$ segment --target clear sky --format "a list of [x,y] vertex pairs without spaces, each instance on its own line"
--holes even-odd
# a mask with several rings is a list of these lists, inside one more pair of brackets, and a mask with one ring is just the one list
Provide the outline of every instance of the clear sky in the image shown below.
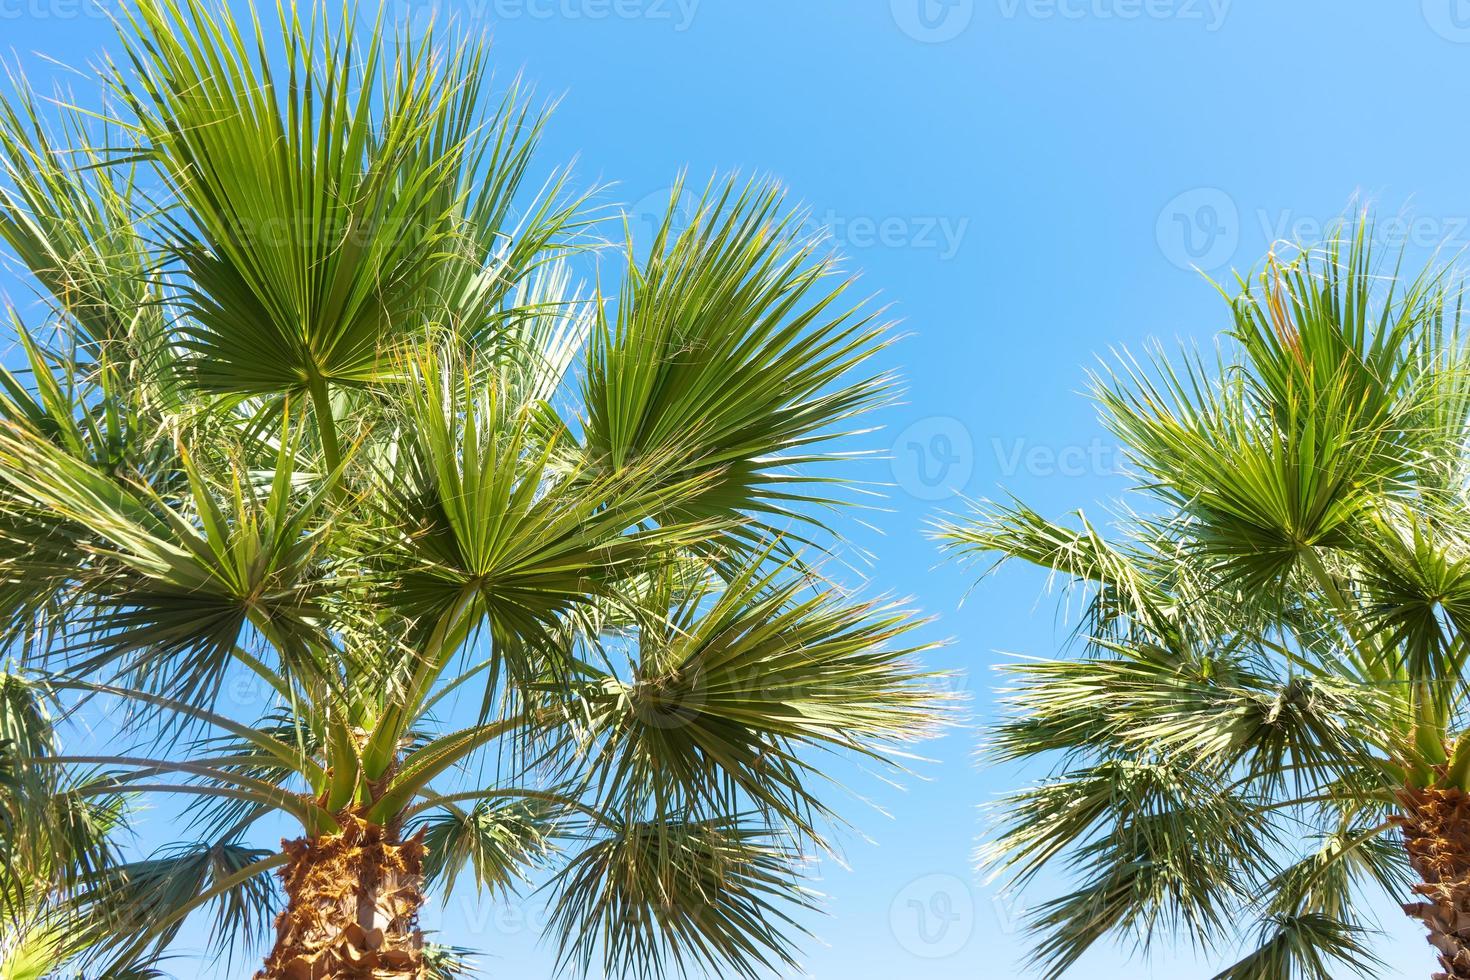
[[[810,207],[909,333],[887,358],[907,378],[908,394],[870,444],[893,450],[894,462],[870,465],[865,475],[897,484],[889,508],[850,541],[873,552],[872,588],[909,596],[935,620],[930,637],[953,639],[931,662],[962,672],[974,720],[928,748],[935,759],[899,792],[870,777],[854,779],[855,797],[845,867],[822,865],[830,916],[814,921],[805,964],[819,980],[1018,977],[1026,946],[1012,907],[976,877],[971,862],[983,804],[1027,774],[976,764],[977,727],[992,713],[993,666],[1008,653],[1052,654],[1067,632],[1038,574],[1006,573],[972,591],[969,571],[939,561],[922,528],[960,492],[980,496],[1011,488],[1047,514],[1101,505],[1124,488],[1112,448],[1079,391],[1094,356],[1154,338],[1208,341],[1225,323],[1225,305],[1191,265],[1219,274],[1257,262],[1275,238],[1312,237],[1357,200],[1375,205],[1382,236],[1422,251],[1444,239],[1453,250],[1470,244],[1470,132],[1449,113],[1470,80],[1470,4],[1460,0],[631,0],[389,0],[393,16],[427,19],[437,6],[490,33],[503,78],[522,71],[543,95],[562,97],[545,139],[543,164],[575,158],[583,182],[618,181],[608,200],[659,201],[681,167],[699,181],[718,170],[774,174]],[[429,919],[446,940],[480,948],[486,976],[543,977],[552,957],[536,940],[539,900],[482,905],[466,887]],[[57,71],[34,53],[82,66],[105,50],[112,29],[78,0],[0,0],[0,41],[38,78]],[[1160,950],[1146,962],[1107,948],[1085,959],[1073,975],[1107,978],[1207,978],[1210,965]],[[1431,971],[1428,946],[1386,905],[1388,977],[1423,977]],[[214,971],[183,958],[168,966],[177,976],[248,976],[249,965]],[[171,839],[157,817],[143,827],[144,842]],[[205,936],[192,927],[183,946],[199,947]]]

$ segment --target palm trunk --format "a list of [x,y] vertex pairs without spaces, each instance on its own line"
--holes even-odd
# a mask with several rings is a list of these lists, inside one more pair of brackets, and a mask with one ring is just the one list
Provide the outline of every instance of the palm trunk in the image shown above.
[[420,837],[401,842],[395,830],[346,816],[340,833],[282,842],[290,861],[281,872],[288,903],[277,919],[277,942],[256,980],[420,980],[424,975],[423,938],[418,926],[418,912],[423,902],[422,883],[423,844]]
[[1470,797],[1458,789],[1425,788],[1406,791],[1404,797],[1407,813],[1402,826],[1410,865],[1422,881],[1413,890],[1425,900],[1402,906],[1408,915],[1421,921],[1428,930],[1428,941],[1438,952],[1442,971],[1433,975],[1433,980],[1470,980]]

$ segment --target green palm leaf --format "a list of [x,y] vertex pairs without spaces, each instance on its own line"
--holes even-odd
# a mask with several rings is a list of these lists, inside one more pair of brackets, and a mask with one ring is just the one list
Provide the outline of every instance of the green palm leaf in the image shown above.
[[637,823],[618,826],[580,852],[558,878],[549,929],[558,936],[562,959],[585,970],[598,958],[607,974],[653,977],[702,969],[751,978],[761,971],[795,967],[794,952],[781,927],[798,927],[793,913],[812,906],[815,896],[798,884],[791,867],[791,857],[779,839],[731,820],[653,825]]
[[803,238],[773,185],[711,186],[688,228],[675,229],[680,189],[676,189],[645,264],[629,266],[613,317],[601,316],[594,330],[584,393],[588,409],[586,451],[594,464],[618,471],[651,457],[668,456],[679,462],[666,479],[673,481],[699,471],[716,473],[714,485],[686,501],[678,510],[695,516],[749,514],[773,522],[785,516],[814,520],[810,504],[824,499],[799,485],[815,479],[809,466],[838,458],[820,445],[888,396],[888,381],[881,374],[861,375],[867,361],[886,341],[874,317],[844,302],[845,283],[836,279],[833,262],[818,258],[816,243]]

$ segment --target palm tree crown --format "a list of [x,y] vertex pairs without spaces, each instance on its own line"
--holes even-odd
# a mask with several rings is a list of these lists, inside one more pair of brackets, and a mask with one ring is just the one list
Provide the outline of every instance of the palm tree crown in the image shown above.
[[[461,874],[494,891],[550,865],[553,933],[566,963],[641,976],[698,967],[744,975],[793,962],[802,857],[831,829],[813,751],[844,750],[879,759],[931,729],[942,697],[916,665],[909,613],[828,587],[802,549],[824,548],[832,441],[889,396],[889,379],[866,365],[887,338],[768,184],[714,183],[685,227],[673,200],[644,257],[619,244],[616,295],[578,291],[573,270],[598,244],[587,202],[556,175],[536,194],[524,190],[541,121],[515,92],[488,103],[486,56],[475,43],[329,25],[323,10],[285,10],[277,26],[209,10],[198,0],[157,0],[126,9],[102,118],[69,109],[50,127],[25,89],[0,104],[0,142],[9,186],[0,197],[0,233],[48,300],[41,325],[11,314],[25,364],[0,374],[0,603],[10,642],[61,691],[131,706],[129,737],[162,733],[157,746],[123,757],[54,756],[50,764],[103,767],[97,794],[182,793],[198,837],[75,890],[70,906],[108,928],[76,933],[83,964],[133,961],[159,950],[190,911],[212,906],[224,940],[262,931],[277,871],[286,893],[265,977],[424,976],[452,958],[427,952],[416,919],[426,891],[446,892]],[[244,715],[218,692],[244,675],[272,694],[264,715]],[[280,850],[251,843],[268,821],[293,820],[300,836]]]
[[1345,239],[1282,261],[1275,255],[1229,299],[1234,326],[1216,361],[1192,353],[1123,363],[1096,378],[1102,416],[1140,474],[1135,500],[1111,535],[1085,519],[1057,524],[1018,502],[986,504],[940,528],[953,553],[1021,559],[1068,579],[1084,592],[1084,656],[1008,665],[1007,716],[993,731],[990,747],[1000,759],[1053,759],[1054,775],[1006,798],[986,859],[1019,884],[1064,862],[1076,888],[1035,909],[1036,961],[1043,976],[1059,976],[1103,936],[1125,937],[1145,946],[1160,936],[1182,935],[1208,949],[1247,948],[1219,978],[1328,978],[1375,969],[1365,904],[1385,892],[1427,927],[1447,978],[1470,977],[1470,936],[1461,910],[1470,908],[1470,741],[1464,669],[1470,636],[1470,452],[1470,353],[1459,330],[1459,284],[1445,271],[1411,277],[1374,267],[1366,222]]

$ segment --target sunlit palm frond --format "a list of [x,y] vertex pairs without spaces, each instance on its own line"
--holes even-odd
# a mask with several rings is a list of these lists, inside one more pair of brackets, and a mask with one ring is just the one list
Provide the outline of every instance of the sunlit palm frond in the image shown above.
[[789,932],[801,930],[795,914],[814,905],[815,895],[801,885],[787,844],[758,827],[750,828],[728,819],[708,822],[615,825],[578,852],[557,878],[549,929],[557,936],[562,960],[585,971],[596,961],[610,976],[657,977],[703,970],[744,977],[757,977],[761,971],[796,967]]
[[70,898],[66,912],[68,948],[99,969],[134,963],[158,955],[176,935],[189,911],[206,907],[212,910],[211,945],[216,954],[245,949],[260,938],[272,920],[276,895],[270,871],[280,863],[270,852],[226,842],[173,845],[145,859],[117,865],[96,873]]
[[[32,89],[16,78],[10,95],[0,101],[0,169],[8,186],[0,186],[0,236],[50,298],[87,357],[119,356],[123,345],[139,331],[139,321],[158,321],[157,299],[152,286],[154,257],[138,226],[148,218],[136,195],[137,165],[132,144],[118,128],[91,124],[88,113],[78,109],[42,107]],[[50,130],[59,115],[60,133]]]
[[[288,63],[278,76],[261,30],[187,0],[129,7],[125,14],[134,33],[125,33],[127,74],[119,71],[113,85],[184,212],[173,249],[188,272],[179,341],[196,356],[186,362],[190,378],[208,390],[249,393],[299,392],[324,382],[359,383],[377,376],[380,357],[423,320],[422,291],[432,279],[434,254],[452,254],[459,197],[459,170],[474,152],[461,120],[479,97],[482,61],[466,49],[438,62],[431,41],[390,43],[375,33],[362,52],[349,56],[356,25],[305,25],[293,15],[284,18],[279,39]],[[410,161],[418,168],[404,180]]]
[[1374,976],[1381,963],[1368,944],[1372,930],[1352,921],[1339,920],[1320,913],[1274,916],[1260,929],[1260,945],[1246,956],[1215,976],[1212,980],[1340,980],[1345,970],[1361,976]]
[[526,880],[531,871],[545,864],[555,845],[553,839],[557,828],[555,810],[550,806],[532,801],[497,801],[483,800],[466,809],[450,805],[432,812],[422,820],[428,854],[425,872],[430,882],[442,882],[442,893],[447,901],[455,880],[465,869],[469,870],[477,890],[485,890],[492,893],[508,891]]
[[[210,475],[191,461],[185,462],[195,514],[180,513],[143,485],[126,485],[22,430],[0,434],[0,463],[5,481],[34,505],[76,529],[87,561],[70,571],[88,598],[88,618],[75,623],[89,635],[87,645],[102,651],[86,663],[95,670],[109,663],[123,663],[158,687],[193,697],[214,688],[246,624],[276,635],[314,635],[323,612],[313,598],[321,591],[313,560],[325,527],[320,515],[323,492],[300,499],[293,486],[291,457],[285,445],[271,485],[262,493],[236,473],[226,486],[210,485]],[[35,531],[42,539],[56,530],[44,525]],[[44,547],[37,554],[49,561]]]
[[[383,529],[366,539],[371,558],[386,567],[382,600],[409,617],[437,625],[441,636],[461,638],[484,620],[507,672],[520,682],[527,681],[565,614],[591,601],[619,577],[636,574],[652,557],[694,542],[715,529],[714,523],[649,525],[649,519],[704,484],[696,478],[663,485],[649,480],[653,467],[637,467],[606,475],[564,470],[557,439],[546,440],[536,413],[519,406],[501,377],[428,353],[410,369],[416,383],[393,456],[380,470],[378,499],[384,511]],[[436,672],[459,646],[457,639],[427,653]],[[410,705],[421,691],[409,694]]]
[[617,471],[651,457],[666,456],[678,464],[665,480],[685,479],[692,470],[716,472],[714,484],[683,502],[678,511],[699,516],[745,514],[773,524],[789,518],[811,521],[818,516],[811,504],[826,498],[811,487],[816,465],[840,458],[824,443],[888,396],[889,380],[866,364],[887,339],[875,316],[853,306],[831,262],[818,257],[817,244],[802,235],[775,186],[755,183],[743,187],[712,185],[687,228],[677,228],[679,190],[675,191],[646,263],[629,267],[613,313],[601,315],[594,330],[584,393],[588,413],[586,450],[593,463]]
[[1118,759],[1071,772],[1005,799],[1005,828],[992,846],[997,867],[1024,883],[1049,859],[1065,850],[1071,852],[1071,877],[1078,881],[1076,890],[1037,906],[1029,924],[1038,933],[1033,960],[1042,976],[1058,977],[1095,943],[1112,932],[1145,947],[1179,929],[1205,945],[1230,937],[1236,909],[1248,898],[1236,869],[1273,845],[1273,831],[1251,796],[1221,786],[1219,772],[1167,763],[1155,764]]
[[941,678],[917,668],[910,658],[924,647],[903,645],[915,623],[899,609],[875,603],[843,602],[828,594],[807,591],[801,578],[766,569],[758,559],[717,592],[711,582],[682,593],[668,610],[650,610],[636,636],[636,652],[630,678],[606,677],[590,702],[587,759],[573,762],[610,807],[640,809],[651,799],[670,814],[682,806],[694,812],[727,813],[753,803],[775,822],[814,833],[813,814],[826,814],[812,789],[819,780],[814,760],[802,750],[843,749],[890,762],[899,762],[906,745],[931,733],[938,707],[947,700],[939,689]]

